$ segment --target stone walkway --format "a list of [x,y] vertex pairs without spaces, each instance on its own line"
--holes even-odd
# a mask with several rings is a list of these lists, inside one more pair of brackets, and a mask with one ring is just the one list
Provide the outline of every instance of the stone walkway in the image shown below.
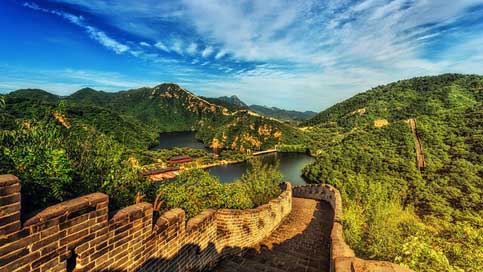
[[333,215],[332,209],[328,203],[309,199],[293,198],[293,208],[291,213],[285,220],[279,228],[273,232],[271,236],[267,238],[254,248],[250,249],[242,256],[236,256],[230,257],[222,261],[214,270],[218,272],[244,271],[248,272],[259,271],[269,271],[277,272],[288,271],[292,272],[301,271],[320,272],[325,271],[329,271],[330,253],[329,247],[330,225]]

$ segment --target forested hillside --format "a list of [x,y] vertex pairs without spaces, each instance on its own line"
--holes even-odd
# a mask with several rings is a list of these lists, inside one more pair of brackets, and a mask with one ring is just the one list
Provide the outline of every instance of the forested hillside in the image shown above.
[[[253,115],[246,111],[237,112],[231,111],[224,107],[207,101],[197,96],[175,84],[162,84],[152,88],[143,88],[115,93],[109,93],[86,88],[80,90],[67,97],[60,97],[41,90],[18,90],[6,96],[6,113],[5,118],[9,123],[10,127],[15,126],[15,120],[35,118],[43,114],[50,114],[61,104],[65,112],[65,118],[73,122],[77,122],[88,125],[103,133],[113,136],[115,140],[130,147],[146,148],[155,144],[158,133],[163,132],[196,130],[198,136],[206,145],[238,150],[243,149],[257,150],[272,147],[280,141],[291,142],[300,135],[298,130],[284,124],[261,117]],[[243,137],[234,137],[240,134],[240,126],[243,131]],[[266,129],[272,133],[267,134]]]
[[[0,97],[0,171],[17,175],[22,181],[22,189],[25,205],[21,206],[28,212],[68,199],[91,192],[100,191],[110,194],[110,203],[115,209],[132,203],[137,191],[148,195],[156,192],[142,179],[143,165],[162,161],[178,152],[192,154],[191,150],[167,151],[147,150],[157,144],[159,132],[196,130],[198,137],[209,147],[232,150],[221,154],[230,154],[234,157],[241,156],[247,151],[271,148],[280,143],[299,143],[304,141],[300,131],[285,124],[244,111],[232,112],[224,107],[211,103],[174,84],[164,84],[151,88],[143,88],[115,93],[110,93],[84,88],[67,97],[57,96],[42,90],[33,89],[19,90]],[[200,151],[205,158],[214,159],[205,152]]]
[[248,110],[264,116],[277,119],[281,121],[296,125],[313,117],[318,113],[311,111],[304,111],[304,112],[292,110],[287,110],[275,107],[271,107],[258,105],[251,105],[249,106],[239,99],[237,96],[234,95],[229,97],[225,96],[216,98],[212,98],[202,97],[204,99],[212,103],[225,107],[231,111]]
[[292,110],[288,110],[282,109],[275,107],[270,107],[258,105],[250,105],[249,108],[253,111],[262,115],[289,122],[297,124],[313,117],[318,113],[311,111],[304,111],[304,112]]
[[[483,267],[483,146],[483,76],[446,74],[440,76],[415,78],[377,87],[329,108],[304,124],[311,127],[307,130],[311,137],[311,149],[318,161],[304,170],[304,174],[312,181],[334,184],[342,191],[344,205],[344,227],[346,239],[360,256],[403,263],[418,271],[481,271]],[[420,169],[416,166],[416,137],[407,122],[409,118],[417,120],[418,135],[423,147],[425,167]]]

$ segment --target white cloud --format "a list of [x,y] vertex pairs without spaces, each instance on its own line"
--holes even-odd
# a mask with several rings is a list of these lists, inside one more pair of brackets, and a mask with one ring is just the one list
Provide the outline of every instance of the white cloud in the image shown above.
[[91,38],[97,41],[104,46],[113,50],[115,53],[120,54],[125,52],[129,50],[129,47],[113,39],[108,36],[103,32],[95,28],[90,26],[85,26],[87,32]]
[[159,41],[158,41],[154,46],[166,52],[169,52],[170,50],[168,48],[163,42]]
[[215,56],[216,61],[217,60],[222,58],[227,54],[226,51],[222,50],[220,50],[220,52],[219,50]]
[[139,42],[140,45],[146,47],[151,47],[151,44],[150,44],[146,42],[143,41]]
[[191,55],[193,55],[197,53],[197,49],[198,45],[195,43],[190,43],[190,44],[186,50],[186,52],[190,54]]
[[202,54],[201,52],[202,57],[206,58],[210,56],[214,51],[213,47],[209,46],[207,46],[202,52]]
[[23,88],[40,88],[61,95],[67,95],[83,87],[89,87],[100,90],[111,91],[118,91],[121,89],[138,88],[144,86],[154,86],[157,82],[150,80],[141,80],[129,77],[118,73],[95,70],[61,69],[46,70],[34,69],[27,67],[20,67],[0,64],[0,87],[4,90],[11,91]]
[[88,33],[91,38],[107,48],[113,50],[116,54],[121,54],[129,50],[129,46],[126,45],[110,37],[102,31],[92,26],[85,23],[82,16],[76,16],[72,14],[61,11],[56,10],[52,10],[39,7],[36,3],[24,3],[24,6],[32,9],[48,13],[54,14],[68,20],[72,23],[81,27]]
[[[204,76],[188,71],[186,76],[192,79],[192,87],[200,86],[204,92],[232,92],[242,89],[248,99],[266,99],[265,101],[278,101],[280,106],[302,98],[311,109],[319,109],[371,86],[420,75],[448,72],[483,73],[481,38],[483,31],[481,19],[472,25],[467,23],[470,18],[477,17],[476,11],[470,12],[470,7],[479,4],[483,4],[482,0],[441,1],[437,0],[411,1],[397,0],[367,0],[363,1],[333,0],[322,1],[318,0],[297,1],[283,0],[259,1],[255,0],[235,1],[207,0],[158,1],[154,0],[137,1],[133,6],[129,0],[109,1],[67,0],[55,0],[78,5],[86,11],[103,17],[114,26],[149,40],[162,41],[154,45],[165,52],[185,53],[206,58],[213,56],[216,61],[228,55],[224,62],[233,62],[236,72],[228,76],[205,79],[216,69],[207,69],[200,71]],[[174,56],[187,65],[197,64],[226,71],[222,66],[189,58]],[[126,48],[104,40],[94,35],[105,46],[118,53]],[[78,15],[70,18],[60,15],[76,24],[83,24],[86,20]],[[268,93],[265,98],[259,93],[280,90],[280,98]],[[271,65],[253,67],[255,63],[267,63]],[[191,41],[197,41],[197,47],[192,46]],[[305,100],[298,90],[304,90]],[[35,5],[31,5],[33,9],[42,9]],[[457,24],[465,19],[467,24]],[[167,22],[170,29],[163,28]],[[201,44],[210,46],[199,48]],[[161,61],[153,56],[154,61]],[[134,48],[126,50],[138,51]]]
[[183,54],[183,42],[181,40],[177,39],[173,40],[170,48],[172,52],[173,51],[181,55]]

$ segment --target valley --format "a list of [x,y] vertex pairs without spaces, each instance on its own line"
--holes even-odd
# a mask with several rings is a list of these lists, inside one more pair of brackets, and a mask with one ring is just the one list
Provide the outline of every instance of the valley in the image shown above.
[[[275,196],[279,191],[273,187],[285,178],[298,185],[309,183],[327,183],[338,187],[345,202],[343,222],[346,240],[359,256],[411,265],[413,269],[425,271],[429,266],[444,271],[478,267],[482,251],[476,250],[481,243],[482,177],[482,95],[483,77],[474,75],[445,74],[440,76],[415,78],[377,87],[333,106],[298,125],[240,107],[240,101],[234,103],[199,97],[175,84],[162,84],[152,88],[143,88],[113,93],[84,89],[67,96],[57,96],[41,90],[19,90],[3,96],[1,169],[22,178],[27,207],[42,207],[89,192],[102,191],[111,197],[110,207],[123,207],[140,195],[153,200],[157,192],[163,192],[164,209],[181,206],[191,215],[209,207],[249,208],[266,201],[252,197],[252,192],[258,185],[249,183],[264,179],[264,199]],[[146,176],[148,172],[175,179],[156,183],[149,182]],[[188,190],[195,190],[199,199],[192,203],[186,197]],[[276,148],[277,153],[252,156]],[[182,163],[171,163],[177,157],[188,158]]]
[[142,272],[177,272],[218,271],[245,272],[483,272],[483,0],[448,1],[428,0],[269,0],[224,1],[126,0],[0,0],[0,215],[0,272]]

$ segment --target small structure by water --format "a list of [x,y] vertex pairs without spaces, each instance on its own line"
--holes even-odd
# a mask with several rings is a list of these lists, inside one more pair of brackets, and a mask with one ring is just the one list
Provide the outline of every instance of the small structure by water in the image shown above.
[[163,168],[150,170],[143,173],[144,174],[142,175],[147,177],[157,175],[168,172],[176,171],[180,169],[179,167],[166,167],[168,168]]
[[192,160],[194,159],[187,155],[178,155],[180,156],[176,156],[169,158],[167,162],[170,164],[182,164],[190,162],[194,161]]

